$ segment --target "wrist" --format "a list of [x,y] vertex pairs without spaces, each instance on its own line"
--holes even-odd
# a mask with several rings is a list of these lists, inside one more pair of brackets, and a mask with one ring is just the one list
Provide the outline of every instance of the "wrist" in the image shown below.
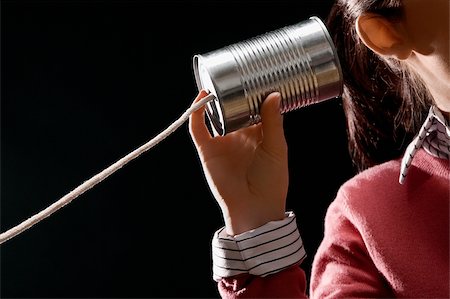
[[223,215],[224,216],[225,228],[227,235],[233,236],[238,235],[243,233],[257,228],[264,225],[269,222],[274,221],[283,220],[285,217],[285,208],[275,211],[274,209],[265,211],[256,211],[248,212],[240,210],[231,214],[228,212]]

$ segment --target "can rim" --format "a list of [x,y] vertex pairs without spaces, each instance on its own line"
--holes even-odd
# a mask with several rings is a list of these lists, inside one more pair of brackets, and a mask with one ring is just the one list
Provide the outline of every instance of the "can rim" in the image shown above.
[[[221,106],[220,109],[221,111],[219,113],[218,109],[214,103],[210,102],[206,103],[206,107],[205,111],[211,125],[210,132],[213,136],[217,135],[221,135],[221,136],[225,135],[226,131],[226,119],[223,115],[223,109]],[[200,61],[205,57],[201,54],[197,54],[193,56],[193,67],[194,75],[198,91],[204,89],[201,78],[199,67]],[[209,93],[213,93],[216,99],[212,101],[216,103],[218,99],[216,93],[215,95],[215,90],[213,91],[206,89],[204,90]],[[214,85],[214,82],[211,83]]]

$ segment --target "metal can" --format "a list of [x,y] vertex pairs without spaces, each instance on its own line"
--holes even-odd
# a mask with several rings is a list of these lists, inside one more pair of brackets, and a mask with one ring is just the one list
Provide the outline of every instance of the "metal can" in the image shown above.
[[269,93],[276,91],[281,93],[280,113],[285,113],[315,103],[341,96],[343,89],[342,71],[335,47],[325,25],[320,18],[314,16],[293,25],[288,26],[203,54],[193,55],[193,68],[198,90],[205,89],[216,98],[207,103],[206,112],[214,135],[224,135],[228,133],[261,122],[260,106]]

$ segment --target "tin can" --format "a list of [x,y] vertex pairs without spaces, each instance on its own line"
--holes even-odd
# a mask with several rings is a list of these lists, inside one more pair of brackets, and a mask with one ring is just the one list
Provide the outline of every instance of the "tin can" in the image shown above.
[[296,24],[288,26],[203,54],[193,55],[193,68],[198,90],[205,89],[216,98],[206,104],[206,112],[214,135],[224,135],[228,133],[261,122],[260,107],[267,95],[275,91],[280,92],[281,98],[280,113],[285,113],[305,106],[341,96],[343,89],[343,82],[341,66],[332,40],[325,25],[320,18],[314,16]]

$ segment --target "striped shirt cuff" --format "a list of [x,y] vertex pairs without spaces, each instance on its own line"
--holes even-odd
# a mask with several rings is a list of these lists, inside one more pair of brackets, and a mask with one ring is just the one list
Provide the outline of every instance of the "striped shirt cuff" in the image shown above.
[[215,232],[212,243],[213,279],[218,281],[223,278],[245,273],[263,277],[280,271],[295,264],[300,264],[306,256],[302,241],[297,227],[296,218],[294,212],[287,212],[285,219],[278,221],[273,221],[253,230],[248,231],[233,237],[227,235],[224,228],[222,228]]

